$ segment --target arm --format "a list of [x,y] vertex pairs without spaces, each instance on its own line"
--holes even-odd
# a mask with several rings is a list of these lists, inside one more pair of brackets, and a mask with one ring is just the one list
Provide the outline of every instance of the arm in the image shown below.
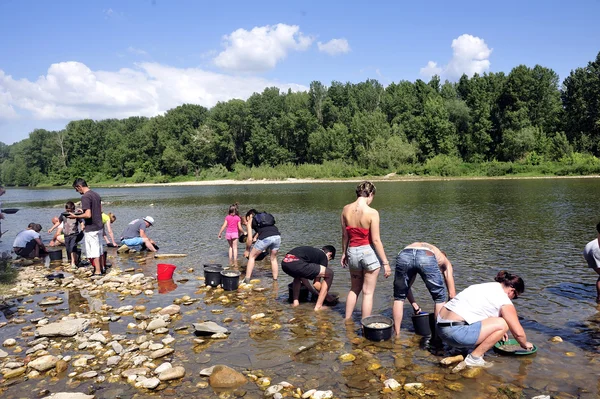
[[41,250],[46,251],[46,249],[43,243],[40,238],[35,238],[35,240],[39,246]]
[[83,213],[77,214],[69,213],[71,214],[67,217],[69,218],[74,219],[83,219],[88,218],[88,219],[92,217],[91,209],[86,209]]
[[246,228],[248,236],[247,240],[246,241],[246,252],[248,252],[249,254],[253,241],[252,237],[254,233],[252,229],[252,224],[253,216],[249,216],[246,220]]
[[147,239],[148,237],[145,232],[144,230],[140,229],[139,234],[140,232],[140,237],[144,239]]
[[241,221],[238,221],[237,226],[239,235],[244,234],[244,231],[242,226]]
[[385,253],[383,247],[380,237],[379,221],[379,213],[376,211],[374,211],[371,221],[370,232],[371,236],[371,240],[376,252],[384,267],[384,275],[387,279],[391,274],[391,269]]
[[219,231],[218,236],[219,239],[221,239],[222,233],[227,226],[227,221],[225,220]]
[[438,264],[443,275],[445,280],[448,292],[449,299],[453,299],[456,295],[455,286],[453,275],[453,267],[451,263],[447,257],[440,251],[438,259]]
[[501,317],[505,320],[508,325],[509,329],[514,337],[524,349],[530,349],[534,346],[527,341],[525,332],[519,321],[515,307],[511,304],[502,306],[500,313]]
[[60,220],[58,222],[54,223],[52,227],[48,230],[48,233],[51,233],[54,229],[58,228],[58,227],[60,224],[61,223]]
[[106,224],[106,229],[111,240],[112,244],[116,246],[116,241],[115,243],[114,235],[112,229],[110,219]]
[[62,235],[63,229],[62,227],[58,227],[52,239],[49,244],[51,246],[58,245],[58,236]]
[[342,212],[341,217],[342,239],[342,249],[341,264],[344,269],[347,265],[347,258],[346,256],[349,239],[348,234],[346,228],[346,224],[344,216],[344,212]]

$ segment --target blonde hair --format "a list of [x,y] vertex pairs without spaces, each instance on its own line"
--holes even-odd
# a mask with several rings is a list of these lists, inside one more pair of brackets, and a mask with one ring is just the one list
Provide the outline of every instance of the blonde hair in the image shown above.
[[112,222],[113,224],[116,220],[116,216],[111,212],[107,213],[108,217],[109,216],[111,224]]

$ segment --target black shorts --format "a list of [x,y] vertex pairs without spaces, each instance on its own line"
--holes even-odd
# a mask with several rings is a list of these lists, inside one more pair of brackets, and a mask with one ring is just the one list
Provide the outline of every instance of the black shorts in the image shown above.
[[71,235],[65,236],[65,237],[64,241],[67,253],[70,256],[71,253],[74,252],[78,242],[79,242],[78,238],[80,234],[73,234],[75,235]]
[[34,253],[37,243],[35,240],[30,240],[26,245],[25,247],[14,249],[14,252],[19,256],[25,258],[32,258],[34,257]]
[[313,263],[308,263],[301,261],[295,261],[293,262],[282,262],[282,270],[287,274],[295,278],[299,278],[314,279],[320,274],[321,270],[321,265]]

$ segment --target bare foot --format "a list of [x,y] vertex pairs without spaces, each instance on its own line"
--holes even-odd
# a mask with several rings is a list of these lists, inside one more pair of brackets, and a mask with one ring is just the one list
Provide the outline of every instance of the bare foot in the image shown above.
[[330,308],[329,307],[325,305],[322,305],[318,307],[316,305],[314,309],[316,311],[322,310]]
[[299,306],[299,302],[298,300],[294,300],[292,304],[293,307],[295,307]]

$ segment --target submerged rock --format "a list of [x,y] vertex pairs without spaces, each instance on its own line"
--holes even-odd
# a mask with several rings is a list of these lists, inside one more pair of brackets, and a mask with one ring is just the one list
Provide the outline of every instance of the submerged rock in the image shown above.
[[29,367],[38,371],[45,371],[54,368],[59,359],[52,355],[46,355],[38,358],[28,363],[28,367]]
[[211,321],[199,323],[194,323],[193,326],[197,335],[212,335],[217,333],[221,333],[225,334],[229,332],[227,328],[221,326],[216,323]]
[[181,366],[177,366],[163,371],[158,377],[160,381],[167,381],[181,378],[185,376],[185,368]]
[[88,395],[83,393],[75,392],[61,392],[59,393],[55,393],[50,395],[43,398],[41,399],[93,399],[96,397],[93,395]]
[[209,384],[214,388],[237,388],[247,383],[247,379],[244,375],[229,367],[224,365],[216,365],[213,370],[209,378]]

